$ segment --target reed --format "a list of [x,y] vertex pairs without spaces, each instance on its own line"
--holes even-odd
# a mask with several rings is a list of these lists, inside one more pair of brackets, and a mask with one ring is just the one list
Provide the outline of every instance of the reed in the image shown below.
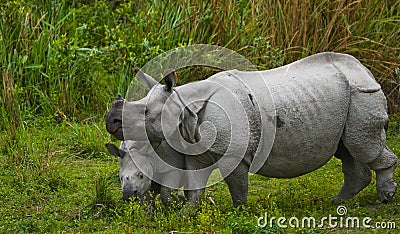
[[[184,45],[202,43],[220,45],[239,52],[261,69],[267,69],[279,66],[318,52],[333,51],[352,54],[370,68],[382,86],[388,98],[390,113],[400,112],[400,48],[398,42],[400,38],[400,2],[391,0],[382,1],[366,0],[351,1],[343,0],[296,0],[234,1],[222,0],[192,1],[180,0],[176,1],[146,0],[134,1],[99,1],[60,0],[48,1],[17,0],[0,2],[2,22],[0,26],[1,98],[0,126],[3,131],[13,124],[18,125],[20,121],[32,119],[36,116],[53,116],[55,120],[70,119],[84,120],[93,116],[102,116],[116,92],[125,93],[132,76],[131,67],[142,66],[151,59],[167,50]],[[183,71],[182,83],[202,78],[211,72],[205,71],[197,75]]]

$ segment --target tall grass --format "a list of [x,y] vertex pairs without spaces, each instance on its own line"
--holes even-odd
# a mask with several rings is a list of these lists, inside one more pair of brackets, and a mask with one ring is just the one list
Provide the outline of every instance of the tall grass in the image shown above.
[[[154,57],[165,51],[179,46],[198,43],[208,43],[227,47],[247,57],[261,69],[273,68],[321,51],[336,51],[354,55],[373,71],[388,97],[391,113],[400,112],[400,48],[398,43],[400,38],[400,1],[348,0],[301,0],[232,1],[224,0],[190,1],[180,0],[176,1],[146,0],[134,1],[66,0],[40,1],[25,0],[0,2],[0,55],[2,80],[0,98],[1,103],[0,129],[13,133],[21,121],[34,120],[36,115],[51,116],[57,121],[72,118],[84,120],[93,116],[102,116],[112,98],[117,92],[124,93],[132,76],[130,67],[141,66]],[[183,82],[205,78],[199,75],[184,73]]]
[[323,51],[333,51],[351,54],[361,60],[374,74],[383,87],[388,97],[391,112],[399,112],[400,89],[400,82],[398,69],[400,65],[400,48],[398,43],[400,35],[400,2],[388,0],[384,1],[364,0],[353,1],[339,0],[335,1],[329,0],[316,1],[312,0],[298,0],[286,1],[281,0],[277,1],[265,1],[256,7],[260,9],[255,17],[265,19],[261,25],[262,31],[266,35],[271,35],[270,41],[273,46],[278,46],[284,49],[285,63],[293,61],[301,57]]

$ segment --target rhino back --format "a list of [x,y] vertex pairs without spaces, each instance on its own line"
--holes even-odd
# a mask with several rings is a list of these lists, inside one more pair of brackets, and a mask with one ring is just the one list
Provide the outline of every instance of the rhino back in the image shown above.
[[[290,64],[280,68],[261,72],[243,72],[233,71],[244,82],[249,85],[260,106],[269,106],[263,114],[269,115],[263,119],[263,127],[272,124],[264,121],[275,122],[275,137],[270,154],[267,156],[267,160],[257,173],[272,177],[295,177],[310,172],[324,165],[336,151],[346,120],[350,97],[350,89],[346,74],[342,73],[331,61],[328,55],[321,58],[312,58]],[[262,138],[260,147],[270,147],[271,139]],[[251,85],[255,79],[262,79],[266,85]],[[255,155],[258,157],[265,158],[265,155]],[[272,98],[262,98],[266,95]],[[264,153],[260,149],[258,153]]]

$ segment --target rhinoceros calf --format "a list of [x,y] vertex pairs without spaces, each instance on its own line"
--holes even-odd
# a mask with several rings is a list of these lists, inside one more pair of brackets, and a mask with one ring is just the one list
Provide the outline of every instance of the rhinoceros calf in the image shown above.
[[[150,201],[159,193],[161,200],[165,206],[170,202],[178,199],[184,202],[184,197],[178,196],[177,189],[183,185],[183,179],[179,170],[185,168],[185,156],[175,151],[164,142],[159,143],[155,147],[155,152],[152,150],[149,142],[139,142],[127,140],[122,142],[119,149],[116,145],[110,143],[106,144],[109,153],[118,157],[120,167],[119,172],[123,200],[128,200],[132,197],[138,197],[145,201]],[[156,153],[161,157],[155,157]]]
[[[218,167],[227,183],[235,206],[240,205],[247,201],[248,183],[248,171],[269,177],[286,178],[299,176],[317,169],[323,165],[334,155],[341,159],[344,176],[344,183],[339,193],[332,201],[336,202],[353,197],[371,182],[371,170],[376,171],[376,188],[380,200],[385,203],[392,199],[397,187],[393,175],[398,159],[388,148],[385,141],[385,126],[388,118],[387,113],[386,99],[380,87],[369,70],[353,57],[348,55],[335,53],[320,53],[276,69],[258,72],[246,72],[234,70],[221,72],[205,80],[174,87],[176,77],[173,72],[164,77],[166,85],[161,85],[151,77],[139,70],[137,75],[141,82],[151,88],[147,96],[139,101],[129,102],[118,96],[106,117],[107,131],[120,139],[160,141],[165,140],[175,148],[191,156],[186,156],[186,167],[194,172],[188,174],[189,184],[192,188],[199,189],[205,186],[211,170],[199,170],[211,167]],[[188,198],[192,202],[196,202],[199,191],[191,191]]]

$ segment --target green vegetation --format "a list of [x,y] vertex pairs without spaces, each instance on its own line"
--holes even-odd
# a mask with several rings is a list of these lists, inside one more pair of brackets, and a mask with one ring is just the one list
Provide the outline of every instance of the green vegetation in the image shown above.
[[[400,156],[400,46],[400,2],[393,0],[376,1],[372,0],[351,1],[337,0],[304,0],[230,1],[224,0],[190,1],[56,0],[49,1],[16,0],[0,2],[0,60],[2,81],[0,85],[0,164],[0,232],[114,232],[145,233],[177,231],[181,232],[264,233],[271,232],[284,233],[289,230],[275,227],[257,228],[257,218],[266,212],[271,216],[300,217],[313,216],[317,219],[330,215],[336,215],[336,207],[328,202],[339,190],[343,178],[339,161],[335,159],[316,172],[294,179],[286,180],[270,179],[254,175],[250,177],[249,202],[241,211],[233,209],[226,184],[221,182],[207,189],[206,197],[194,217],[179,216],[177,208],[165,208],[158,202],[151,219],[137,202],[125,203],[120,198],[117,160],[105,152],[104,143],[114,140],[106,133],[103,121],[104,114],[116,93],[125,93],[132,77],[131,67],[141,66],[161,53],[179,46],[204,43],[223,46],[238,52],[250,60],[260,69],[273,68],[317,52],[332,51],[348,53],[357,57],[372,71],[387,95],[391,117],[388,138],[389,147]],[[373,183],[353,200],[344,203],[350,216],[371,217],[373,221],[393,221],[400,225],[398,210],[400,199],[398,195],[389,205],[382,205],[377,199],[375,188]],[[214,71],[196,68],[178,71],[180,84],[203,78]],[[346,229],[318,229],[288,229],[292,232],[346,232]],[[364,232],[369,230],[350,229],[355,232]],[[399,171],[394,178],[399,182]]]
[[[24,123],[17,129],[14,144],[2,149],[0,160],[0,233],[19,232],[55,233],[62,232],[98,232],[102,231],[136,233],[165,233],[173,231],[203,233],[219,232],[224,233],[263,233],[274,232],[278,233],[295,232],[346,232],[348,229],[331,229],[327,226],[322,229],[280,229],[275,222],[273,227],[257,228],[257,219],[267,211],[268,217],[284,216],[288,219],[293,216],[300,218],[313,216],[318,220],[328,215],[337,216],[335,205],[331,205],[329,201],[339,191],[343,178],[340,161],[335,158],[321,169],[301,177],[292,179],[271,179],[256,175],[250,175],[249,196],[248,204],[240,212],[233,208],[228,189],[224,182],[220,182],[207,189],[206,196],[194,217],[178,216],[179,209],[163,207],[158,197],[153,219],[149,217],[138,202],[122,202],[119,184],[117,159],[105,152],[104,144],[110,140],[108,135],[104,130],[104,124],[74,124],[67,121],[57,124],[45,119],[40,118],[34,123]],[[347,216],[371,217],[373,224],[379,221],[400,223],[398,208],[400,201],[400,196],[396,196],[390,204],[384,205],[379,201],[374,182],[353,199],[343,203],[348,209]],[[399,119],[392,119],[388,136],[389,147],[400,156],[400,133]],[[348,230],[361,233],[374,230],[356,229]],[[400,181],[400,175],[397,171],[395,180]],[[5,135],[1,135],[0,141],[5,142]]]

